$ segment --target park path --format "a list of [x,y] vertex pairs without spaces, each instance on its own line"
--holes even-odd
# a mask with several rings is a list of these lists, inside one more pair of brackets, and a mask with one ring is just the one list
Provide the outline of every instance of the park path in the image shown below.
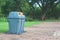
[[42,22],[42,23],[29,27],[25,28],[25,30],[26,32],[20,35],[10,34],[0,34],[0,40],[60,40],[60,36],[55,36],[53,35],[55,31],[60,31],[60,22]]

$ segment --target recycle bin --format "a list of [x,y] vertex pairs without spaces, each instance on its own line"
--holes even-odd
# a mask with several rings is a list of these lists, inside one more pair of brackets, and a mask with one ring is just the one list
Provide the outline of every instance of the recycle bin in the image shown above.
[[8,17],[9,29],[9,33],[14,34],[22,34],[24,32],[24,28],[25,18],[25,14],[24,16],[22,12],[10,12]]

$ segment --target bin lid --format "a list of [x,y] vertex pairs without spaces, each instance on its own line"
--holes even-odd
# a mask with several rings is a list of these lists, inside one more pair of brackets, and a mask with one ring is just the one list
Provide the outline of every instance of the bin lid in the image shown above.
[[8,18],[25,18],[25,15],[20,15],[19,12],[10,12]]

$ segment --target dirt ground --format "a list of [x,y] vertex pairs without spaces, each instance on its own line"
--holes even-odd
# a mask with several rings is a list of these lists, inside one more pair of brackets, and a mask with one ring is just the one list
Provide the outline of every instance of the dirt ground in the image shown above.
[[56,34],[54,37],[54,32],[59,31],[60,31],[60,22],[44,22],[40,23],[40,24],[29,27],[25,28],[25,30],[26,32],[20,35],[12,34],[0,34],[0,40],[60,40],[60,36],[56,36]]

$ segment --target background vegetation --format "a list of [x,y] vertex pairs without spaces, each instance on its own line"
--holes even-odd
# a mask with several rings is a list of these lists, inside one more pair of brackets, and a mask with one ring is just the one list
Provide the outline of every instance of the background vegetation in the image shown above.
[[28,21],[41,20],[54,19],[60,19],[60,0],[0,0],[0,21],[7,21],[7,19],[6,19],[9,13],[9,12],[14,11],[19,11],[23,12],[26,16],[26,20]]
[[[0,33],[4,33],[7,32],[10,29],[8,27],[7,17],[8,17],[9,12],[11,12],[11,11],[20,11],[20,12],[23,12],[26,17],[26,20],[27,22],[25,23],[25,27],[33,26],[34,24],[38,24],[42,22],[40,20],[44,20],[44,21],[46,20],[46,21],[56,21],[59,20],[60,21],[60,0],[0,0]],[[39,21],[36,21],[39,20]],[[42,21],[43,22],[43,21]]]

